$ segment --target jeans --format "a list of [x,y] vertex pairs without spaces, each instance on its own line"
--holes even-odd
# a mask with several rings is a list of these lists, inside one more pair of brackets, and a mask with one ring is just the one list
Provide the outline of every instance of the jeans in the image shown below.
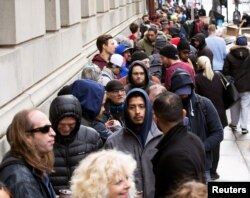
[[237,125],[240,119],[240,127],[246,129],[247,129],[248,111],[249,113],[250,107],[250,92],[242,92],[240,93],[239,94],[241,99],[230,108],[231,118],[231,124],[237,126]]

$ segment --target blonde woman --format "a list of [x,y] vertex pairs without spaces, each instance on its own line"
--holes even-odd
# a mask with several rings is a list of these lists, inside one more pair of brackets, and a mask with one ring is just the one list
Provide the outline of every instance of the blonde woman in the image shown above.
[[192,180],[194,181],[189,181],[185,183],[184,183],[171,195],[167,197],[169,198],[206,198],[208,197],[208,193],[207,186],[205,184]]
[[[220,118],[223,128],[228,124],[225,110],[223,100],[223,86],[220,80],[220,75],[214,72],[213,72],[210,60],[208,57],[204,56],[200,56],[197,61],[198,71],[196,74],[195,78],[196,86],[196,92],[200,95],[204,96],[210,99],[216,108]],[[218,173],[216,172],[218,164],[219,158],[219,144],[213,151],[213,161],[211,171],[211,179],[218,179],[219,177]]]
[[79,165],[74,172],[71,183],[71,187],[72,193],[73,198],[135,198],[135,186],[133,178],[134,171],[136,167],[136,162],[131,155],[126,154],[120,151],[114,150],[103,150],[98,152],[88,155],[85,159],[81,161]]

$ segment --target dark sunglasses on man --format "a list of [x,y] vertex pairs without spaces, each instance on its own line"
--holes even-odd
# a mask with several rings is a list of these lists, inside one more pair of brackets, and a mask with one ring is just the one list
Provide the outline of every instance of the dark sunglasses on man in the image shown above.
[[49,132],[51,127],[53,126],[49,125],[47,125],[37,128],[31,129],[25,132],[32,133],[40,132],[44,134],[45,134]]

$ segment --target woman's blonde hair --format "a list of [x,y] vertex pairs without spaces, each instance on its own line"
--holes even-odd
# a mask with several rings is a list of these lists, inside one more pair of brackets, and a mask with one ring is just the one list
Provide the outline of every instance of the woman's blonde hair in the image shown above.
[[208,193],[207,186],[205,184],[195,181],[191,180],[193,181],[189,181],[182,184],[172,195],[166,197],[171,198],[206,198],[208,197]]
[[79,165],[75,170],[72,177],[71,183],[71,187],[73,198],[108,198],[109,193],[108,190],[108,184],[115,181],[112,180],[118,181],[122,174],[126,174],[129,179],[131,186],[129,190],[129,194],[133,197],[135,196],[134,171],[136,167],[136,162],[131,155],[123,153],[123,152],[115,150],[102,150],[91,154],[81,161]]
[[214,76],[214,72],[213,72],[210,59],[206,56],[200,56],[197,61],[198,69],[202,69],[203,71],[203,76],[204,76],[211,81],[212,81],[212,80]]

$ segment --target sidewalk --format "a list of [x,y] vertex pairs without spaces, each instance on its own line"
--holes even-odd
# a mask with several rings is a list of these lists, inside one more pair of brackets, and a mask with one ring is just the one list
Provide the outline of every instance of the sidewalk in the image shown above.
[[[250,132],[247,134],[243,135],[241,134],[241,130],[238,126],[238,132],[233,133],[229,127],[225,127],[224,132],[224,139],[221,144],[220,155],[220,159],[218,169],[217,171],[220,176],[221,177],[217,180],[214,181],[250,181]],[[248,127],[249,132],[250,130],[250,120],[249,118]],[[230,112],[227,112],[227,116],[228,114]]]

